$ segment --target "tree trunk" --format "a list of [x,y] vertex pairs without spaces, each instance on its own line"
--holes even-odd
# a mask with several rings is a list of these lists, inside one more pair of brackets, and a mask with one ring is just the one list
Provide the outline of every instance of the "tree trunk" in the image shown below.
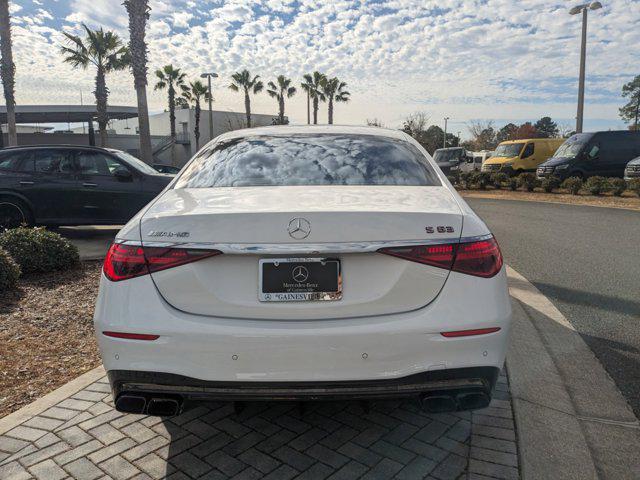
[[245,89],[245,106],[246,114],[247,128],[251,128],[251,113],[250,98],[248,90]]
[[175,90],[172,82],[169,82],[168,94],[170,126],[170,134],[173,140],[177,139],[176,138],[176,131],[175,100]]
[[194,133],[196,145],[196,151],[198,151],[199,150],[200,128],[199,129],[200,123],[201,109],[200,102],[199,98],[196,99],[195,110],[195,118]]
[[307,93],[307,123],[308,125],[311,123],[310,120],[310,95],[308,90]]
[[328,104],[328,122],[330,125],[333,124],[333,106],[334,108],[333,102],[333,98],[331,97],[329,97]]
[[285,92],[281,92],[281,95],[279,101],[279,111],[280,125],[284,125],[285,110],[284,93]]
[[313,101],[313,124],[316,125],[317,125],[318,110],[318,97],[316,96],[314,96]]
[[98,67],[95,82],[96,88],[94,92],[96,100],[97,110],[97,117],[100,133],[100,147],[107,147],[107,130],[106,132],[108,121],[107,105],[108,97],[108,89],[106,85],[105,73],[103,67]]
[[149,119],[146,90],[146,86],[145,85],[136,88],[137,101],[138,105],[139,136],[140,152],[140,159],[149,164],[153,164],[153,151],[151,143]]
[[146,23],[148,18],[149,13],[148,0],[133,0],[124,3],[129,15],[130,46],[132,61],[132,70],[134,78],[134,84],[136,91],[138,110],[139,140],[140,150],[139,155],[142,160],[149,164],[153,163],[153,152],[151,143],[148,108],[146,91],[147,81],[147,49],[145,38]]
[[0,68],[0,75],[2,80],[7,112],[8,146],[17,146],[17,135],[15,111],[15,65],[13,61],[12,52],[11,31],[8,0],[0,0],[0,51],[2,58],[2,62]]

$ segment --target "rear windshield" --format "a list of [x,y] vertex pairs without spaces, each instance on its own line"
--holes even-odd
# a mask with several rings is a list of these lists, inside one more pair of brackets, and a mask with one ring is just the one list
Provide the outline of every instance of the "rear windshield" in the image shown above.
[[186,168],[176,181],[175,188],[193,188],[251,186],[336,185],[391,185],[424,186],[441,185],[439,179],[420,151],[408,142],[391,138],[365,135],[333,134],[301,135],[254,136],[234,139],[215,144],[201,152]]

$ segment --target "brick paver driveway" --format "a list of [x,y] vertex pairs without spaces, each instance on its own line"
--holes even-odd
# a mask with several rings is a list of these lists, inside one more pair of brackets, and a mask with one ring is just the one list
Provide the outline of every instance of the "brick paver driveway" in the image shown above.
[[230,403],[207,404],[170,419],[121,414],[113,410],[107,381],[103,378],[0,436],[0,480],[17,480],[35,478],[39,480],[80,479],[186,479],[265,478],[282,480],[291,478],[324,479],[388,478],[411,479],[426,478],[449,479],[518,478],[516,446],[512,414],[506,377],[501,375],[494,401],[489,408],[473,413],[427,415],[413,402],[388,401],[371,403],[369,411],[360,402],[308,403],[250,403],[237,414]]

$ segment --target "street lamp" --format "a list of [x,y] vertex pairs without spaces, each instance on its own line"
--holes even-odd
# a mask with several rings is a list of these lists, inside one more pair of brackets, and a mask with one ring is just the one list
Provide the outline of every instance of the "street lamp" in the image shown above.
[[444,133],[443,144],[443,148],[446,148],[447,129],[447,124],[450,117],[445,117],[444,120],[445,124]]
[[211,78],[217,78],[219,74],[212,72],[208,73],[203,73],[199,76],[202,78],[208,78],[209,104],[209,140],[213,140],[213,124],[212,101],[212,89]]
[[583,127],[584,100],[585,80],[586,45],[587,23],[587,16],[588,10],[596,10],[602,8],[602,4],[598,1],[594,1],[594,2],[582,4],[571,8],[569,12],[572,15],[576,15],[582,13],[582,27],[581,50],[579,82],[579,88],[577,114],[576,133],[582,133]]

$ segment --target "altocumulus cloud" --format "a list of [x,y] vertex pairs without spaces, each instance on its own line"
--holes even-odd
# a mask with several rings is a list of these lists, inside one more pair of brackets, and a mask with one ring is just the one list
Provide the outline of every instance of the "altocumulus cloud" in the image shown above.
[[[353,101],[348,105],[336,105],[337,122],[361,124],[367,118],[378,117],[391,127],[399,125],[403,116],[415,110],[426,110],[436,122],[445,114],[460,121],[478,118],[530,119],[545,114],[568,119],[574,116],[580,21],[567,13],[567,3],[556,0],[426,0],[151,0],[152,14],[148,32],[151,70],[170,62],[183,68],[194,78],[202,71],[216,70],[222,78],[215,83],[216,108],[242,110],[242,97],[226,89],[228,75],[244,67],[268,80],[282,73],[298,80],[302,74],[317,68],[348,82]],[[120,0],[12,0],[18,102],[23,103],[78,103],[81,89],[87,98],[93,88],[93,72],[79,72],[62,63],[58,50],[63,40],[61,30],[79,32],[80,22],[112,29],[127,37],[127,16]],[[620,85],[639,73],[640,51],[628,47],[640,44],[640,0],[607,0],[604,9],[590,14],[587,117],[608,120],[615,127],[620,100]],[[132,104],[134,100],[131,76],[124,71],[108,78],[112,104]],[[305,100],[301,94],[289,102],[288,113],[294,122],[305,122]],[[257,113],[276,113],[276,103],[263,93],[252,102]],[[164,108],[164,95],[150,92],[150,105],[155,111]],[[327,114],[323,105],[320,118],[324,122]]]

